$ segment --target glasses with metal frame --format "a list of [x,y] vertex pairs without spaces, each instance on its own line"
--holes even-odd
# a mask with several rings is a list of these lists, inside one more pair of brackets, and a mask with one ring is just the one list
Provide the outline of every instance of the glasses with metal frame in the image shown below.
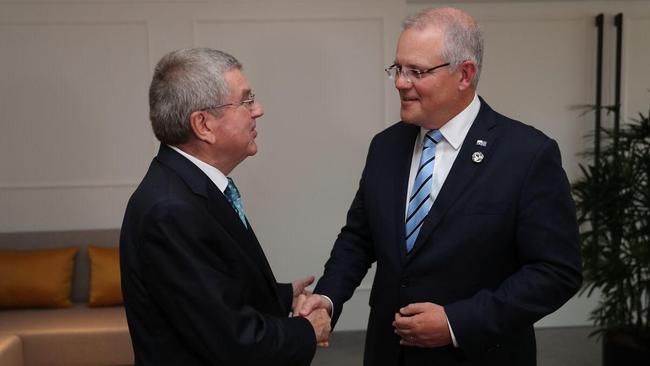
[[250,93],[246,99],[239,102],[233,103],[227,103],[219,105],[207,107],[202,109],[202,111],[216,110],[222,108],[233,106],[234,107],[238,107],[243,106],[247,108],[248,110],[252,110],[253,107],[255,103],[255,95],[254,93]]
[[416,80],[422,79],[425,75],[430,74],[434,71],[440,68],[445,67],[451,65],[448,61],[447,63],[441,64],[428,69],[422,70],[406,68],[401,65],[395,63],[385,69],[389,79],[395,81],[398,79],[399,75],[405,76],[406,80],[412,83]]

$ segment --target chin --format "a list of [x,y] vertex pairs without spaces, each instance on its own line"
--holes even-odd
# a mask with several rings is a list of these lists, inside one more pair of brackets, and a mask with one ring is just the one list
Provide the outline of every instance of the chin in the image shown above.
[[415,124],[415,121],[418,120],[411,115],[406,113],[400,113],[400,117],[402,121],[408,124]]
[[256,144],[252,144],[254,145],[249,146],[248,151],[248,156],[251,156],[256,155],[256,154],[258,150]]
[[408,123],[412,124],[419,120],[419,118],[418,113],[414,113],[414,111],[402,108],[400,111],[400,117],[402,121]]

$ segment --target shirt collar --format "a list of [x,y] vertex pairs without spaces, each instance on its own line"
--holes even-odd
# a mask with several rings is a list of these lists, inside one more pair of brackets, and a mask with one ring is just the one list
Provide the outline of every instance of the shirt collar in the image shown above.
[[[471,126],[479,113],[481,103],[476,93],[471,103],[462,111],[446,123],[439,129],[444,139],[452,146],[454,150],[458,150],[461,146]],[[424,136],[429,130],[421,127],[421,136]]]
[[167,145],[171,148],[186,158],[195,165],[208,176],[208,177],[220,190],[223,193],[228,185],[228,181],[225,175],[220,171],[216,168],[193,156],[183,151],[175,146]]

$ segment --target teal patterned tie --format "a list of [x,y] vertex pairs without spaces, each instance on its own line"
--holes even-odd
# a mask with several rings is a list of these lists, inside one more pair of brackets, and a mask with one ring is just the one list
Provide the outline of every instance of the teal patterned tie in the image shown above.
[[247,227],[246,218],[244,212],[240,194],[232,179],[228,176],[228,185],[225,190],[224,194],[227,200],[231,205],[235,211],[236,211],[245,227]]

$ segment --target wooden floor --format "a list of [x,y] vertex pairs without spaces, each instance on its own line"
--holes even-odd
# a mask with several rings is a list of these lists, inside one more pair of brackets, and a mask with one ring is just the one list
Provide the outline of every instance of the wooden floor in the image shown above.
[[[541,328],[536,330],[538,361],[538,366],[596,366],[601,364],[601,346],[599,340],[595,337],[587,337],[594,329],[590,327],[581,327],[559,328]],[[362,366],[363,355],[363,345],[365,337],[365,332],[359,331],[345,332],[334,332],[330,340],[330,347],[326,349],[318,349],[311,366]]]

